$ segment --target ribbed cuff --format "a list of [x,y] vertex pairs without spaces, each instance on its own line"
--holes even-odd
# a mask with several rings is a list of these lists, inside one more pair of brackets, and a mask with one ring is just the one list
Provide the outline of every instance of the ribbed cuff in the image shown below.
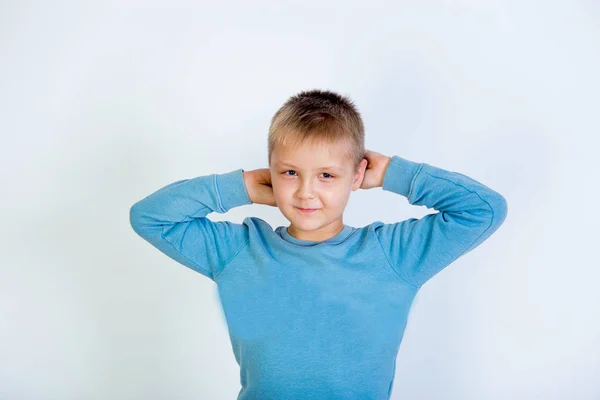
[[388,165],[384,177],[382,185],[382,190],[390,191],[407,197],[409,196],[412,182],[422,167],[422,163],[411,161],[396,155],[394,155]]
[[217,174],[216,178],[217,186],[217,193],[220,199],[225,212],[235,207],[245,205],[252,204],[244,182],[243,171],[241,168],[227,173]]

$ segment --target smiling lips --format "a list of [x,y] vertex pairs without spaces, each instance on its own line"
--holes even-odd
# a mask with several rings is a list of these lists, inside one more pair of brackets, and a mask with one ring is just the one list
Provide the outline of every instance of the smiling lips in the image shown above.
[[303,213],[309,214],[315,211],[317,211],[317,209],[306,209],[297,207],[299,211],[300,210]]

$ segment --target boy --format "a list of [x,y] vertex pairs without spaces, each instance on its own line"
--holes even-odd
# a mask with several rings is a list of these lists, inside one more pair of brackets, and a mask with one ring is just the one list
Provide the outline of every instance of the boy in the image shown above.
[[[134,231],[169,257],[213,280],[217,285],[235,357],[241,369],[241,389],[237,399],[390,399],[397,356],[412,301],[422,285],[448,265],[486,240],[505,220],[508,205],[501,195],[467,176],[394,155],[390,157],[364,149],[364,127],[359,113],[350,99],[330,91],[312,90],[290,97],[273,117],[269,131],[268,168],[251,171],[238,170],[173,182],[131,206],[130,219]],[[375,187],[405,196],[411,204],[434,208],[438,213],[388,224],[377,221],[359,229],[343,224],[343,213],[351,191]],[[206,217],[212,212],[224,213],[234,207],[253,203],[277,206],[291,225],[274,229],[262,219],[248,216],[241,224],[211,221]]]

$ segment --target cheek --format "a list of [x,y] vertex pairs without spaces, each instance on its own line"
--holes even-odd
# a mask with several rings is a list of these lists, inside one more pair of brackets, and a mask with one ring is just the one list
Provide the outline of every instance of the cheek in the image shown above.
[[273,191],[275,199],[281,201],[288,201],[292,197],[294,192],[292,187],[290,187],[290,185],[283,184],[279,183],[281,184],[273,185]]
[[345,206],[349,199],[351,191],[351,186],[341,184],[334,187],[333,186],[329,192],[328,190],[326,197],[332,206],[337,206],[341,207]]
[[347,198],[344,192],[344,188],[337,186],[339,187],[329,187],[323,190],[319,194],[319,196],[323,205],[330,209],[334,209],[343,208],[347,202]]

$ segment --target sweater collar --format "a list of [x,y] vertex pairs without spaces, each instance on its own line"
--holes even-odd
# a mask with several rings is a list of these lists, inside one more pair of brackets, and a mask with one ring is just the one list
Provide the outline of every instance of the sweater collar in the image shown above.
[[338,244],[344,240],[353,232],[354,228],[345,224],[343,228],[338,234],[333,237],[323,241],[310,241],[298,239],[289,234],[286,227],[281,226],[276,229],[281,238],[285,240],[290,243],[302,246],[314,246],[320,244]]

